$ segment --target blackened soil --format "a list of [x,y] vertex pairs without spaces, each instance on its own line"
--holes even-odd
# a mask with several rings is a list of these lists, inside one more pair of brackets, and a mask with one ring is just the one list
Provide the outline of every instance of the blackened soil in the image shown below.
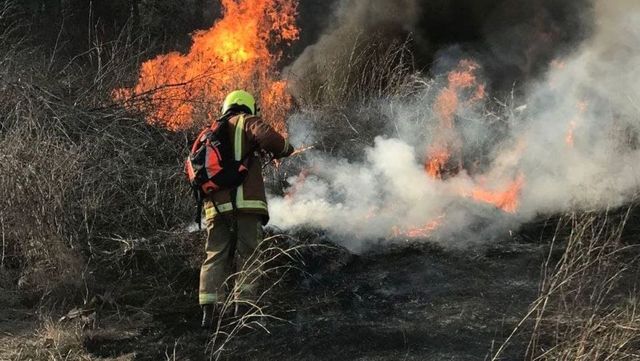
[[[227,347],[223,360],[484,360],[502,344],[525,313],[530,302],[535,298],[540,266],[544,252],[537,244],[504,243],[490,248],[460,251],[443,250],[427,244],[408,244],[355,256],[339,249],[309,253],[304,272],[292,277],[270,297],[269,312],[287,321],[268,321],[269,332],[251,331],[235,338]],[[181,360],[207,360],[210,351],[206,347],[211,335],[197,329],[199,313],[192,300],[187,297],[176,301],[173,306],[154,310],[152,323],[144,328],[135,339],[114,340],[111,345],[120,349],[120,353],[135,352],[134,360],[166,359],[166,355],[174,355]],[[524,346],[517,337],[500,360],[521,360]],[[94,354],[104,357],[117,355],[105,353],[110,348],[108,340],[101,340]]]
[[[410,245],[383,252],[374,252],[354,258],[341,269],[331,274],[324,274],[321,270],[301,283],[287,295],[291,310],[287,318],[293,324],[274,327],[271,335],[255,334],[238,341],[230,360],[254,359],[267,360],[483,360],[504,341],[527,310],[528,305],[535,298],[542,251],[532,245],[505,244],[494,248],[475,251],[443,251],[427,245]],[[516,340],[502,359],[522,360],[522,340]]]
[[[545,253],[540,244],[509,242],[472,250],[444,250],[426,243],[405,244],[373,250],[357,256],[337,247],[314,249],[304,253],[305,265],[301,272],[293,273],[270,295],[267,311],[284,321],[267,320],[268,333],[258,330],[245,332],[228,343],[221,360],[422,360],[486,360],[509,335],[536,296],[541,262]],[[187,261],[182,254],[169,255],[139,263],[138,271],[120,277],[116,284],[105,288],[106,293],[119,296],[109,304],[109,297],[103,297],[92,330],[86,334],[82,345],[89,359],[114,360],[207,360],[211,354],[209,344],[211,333],[199,329],[200,310],[197,304],[198,259]],[[521,360],[525,341],[516,338],[500,360]]]

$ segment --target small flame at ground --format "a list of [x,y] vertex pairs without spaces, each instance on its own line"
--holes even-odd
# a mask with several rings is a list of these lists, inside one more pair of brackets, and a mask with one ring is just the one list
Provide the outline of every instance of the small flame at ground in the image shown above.
[[443,175],[443,171],[447,162],[449,161],[450,155],[445,149],[433,149],[428,160],[425,165],[425,170],[432,178],[441,179]]
[[575,132],[579,124],[583,122],[582,118],[588,109],[588,102],[582,101],[577,104],[577,114],[569,123],[569,125],[565,139],[566,144],[571,148],[573,148],[575,144]]
[[398,227],[394,227],[392,233],[394,237],[420,238],[426,238],[432,235],[443,223],[446,216],[443,214],[437,218],[428,222],[422,226],[406,230],[402,230],[402,229]]
[[505,190],[499,191],[494,191],[483,188],[479,186],[472,190],[470,196],[473,199],[479,202],[490,204],[508,213],[516,213],[519,205],[519,196],[524,184],[524,176],[521,174],[516,177],[516,179],[507,186]]
[[224,95],[236,89],[245,89],[259,96],[261,106],[269,115],[268,119],[277,130],[284,131],[286,114],[291,105],[291,99],[286,91],[287,83],[275,77],[277,64],[281,57],[280,47],[297,39],[300,32],[295,24],[297,9],[297,0],[222,0],[224,17],[207,30],[196,32],[193,37],[193,44],[187,55],[174,52],[159,56],[142,64],[137,84],[131,88],[118,89],[113,93],[116,99],[124,102],[128,107],[146,112],[150,123],[161,125],[173,130],[190,127],[198,115],[204,119],[218,117]]

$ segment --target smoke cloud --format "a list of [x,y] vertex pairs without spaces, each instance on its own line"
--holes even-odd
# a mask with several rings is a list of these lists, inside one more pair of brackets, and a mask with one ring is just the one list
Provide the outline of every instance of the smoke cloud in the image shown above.
[[[438,51],[454,45],[462,48],[483,62],[489,80],[495,88],[510,88],[514,82],[528,79],[543,71],[551,60],[570,46],[584,39],[590,32],[592,22],[591,1],[587,0],[568,1],[542,0],[340,0],[336,1],[323,1],[324,11],[334,10],[332,16],[324,20],[326,29],[315,43],[307,47],[288,69],[289,76],[293,82],[293,90],[297,92],[296,85],[308,83],[322,84],[327,81],[326,77],[335,63],[332,57],[337,53],[344,53],[346,57],[354,55],[349,51],[359,44],[370,42],[386,44],[410,38],[417,68],[428,70],[438,58]],[[302,1],[301,6],[303,39],[314,39],[308,33],[315,33],[318,20],[310,21],[307,12],[313,12],[313,17],[318,18],[318,4],[314,1]],[[307,22],[310,28],[307,32]]]
[[[495,40],[497,45],[484,52],[445,48],[433,53],[437,66],[430,76],[421,76],[421,90],[407,97],[384,97],[359,106],[355,113],[380,120],[371,143],[353,147],[360,152],[353,157],[335,156],[341,152],[311,151],[304,153],[303,173],[289,179],[290,187],[285,197],[277,197],[270,202],[273,225],[280,228],[317,227],[345,237],[344,245],[356,251],[373,241],[413,237],[416,233],[449,246],[458,247],[489,240],[540,216],[581,209],[590,210],[622,205],[636,195],[640,185],[640,121],[640,2],[629,0],[607,1],[599,0],[573,15],[593,20],[582,29],[590,28],[590,36],[569,48],[553,49],[558,58],[544,56],[535,61],[548,62],[544,72],[530,78],[520,72],[522,95],[498,102],[489,95],[476,100],[481,86],[499,83],[496,64],[526,64],[526,58],[515,61],[517,51],[505,51],[505,41],[489,37],[479,43],[486,46]],[[332,42],[339,41],[342,26],[362,29],[362,23],[373,29],[382,22],[395,29],[418,29],[420,22],[408,15],[424,11],[426,5],[418,1],[394,2],[373,2],[370,10],[360,1],[343,1],[339,15],[359,11],[370,16],[348,17],[301,57],[292,68],[298,71],[315,67],[322,61],[322,49]],[[434,177],[425,172],[425,164],[432,155],[429,150],[443,138],[443,118],[439,103],[451,88],[452,78],[445,74],[457,70],[464,58],[472,58],[479,63],[474,87],[453,88],[457,96],[454,111],[455,120],[447,142],[450,151],[459,153],[460,165],[449,175]],[[316,109],[294,115],[290,120],[292,138],[299,145],[317,144],[333,126],[324,122]],[[383,17],[392,10],[375,7],[384,3],[409,11],[400,17]],[[355,115],[350,118],[333,120],[347,124],[355,137],[361,125]],[[512,210],[504,200],[513,196],[517,200]],[[343,147],[351,147],[356,143],[345,137]],[[494,1],[493,13],[500,13],[497,5],[507,3]],[[531,41],[522,48],[531,49]],[[486,57],[489,52],[501,55]]]

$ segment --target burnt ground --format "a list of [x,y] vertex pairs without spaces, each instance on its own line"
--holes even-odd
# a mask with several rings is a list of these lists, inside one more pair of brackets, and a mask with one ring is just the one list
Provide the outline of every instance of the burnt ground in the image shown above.
[[[270,335],[260,330],[246,332],[232,341],[222,359],[241,360],[484,360],[501,344],[526,312],[531,301],[536,297],[541,262],[546,253],[544,246],[510,239],[500,244],[469,250],[445,250],[426,243],[405,244],[373,250],[360,255],[352,255],[338,247],[304,253],[304,272],[291,273],[283,284],[272,293],[267,311],[285,321],[269,320]],[[82,330],[76,338],[75,359],[126,360],[208,360],[206,348],[210,335],[198,329],[199,309],[195,303],[198,272],[197,259],[189,261],[186,253],[168,251],[160,256],[152,256],[148,248],[141,247],[127,253],[118,269],[128,267],[129,271],[120,273],[117,279],[102,289],[75,319],[53,322],[60,327],[75,327]],[[0,359],[19,359],[18,352],[29,354],[34,349],[47,350],[59,346],[42,334],[41,317],[16,303],[0,312],[0,344],[11,345],[0,354]],[[523,340],[516,339],[501,360],[522,360]],[[199,240],[192,241],[200,250]]]
[[[392,250],[373,252],[352,258],[344,267],[331,274],[320,273],[302,283],[293,296],[295,307],[287,318],[293,321],[292,326],[284,325],[272,330],[273,335],[269,337],[258,335],[248,338],[238,349],[251,346],[255,356],[249,358],[265,360],[484,360],[495,342],[501,343],[521,318],[536,293],[541,253],[535,246],[511,244],[480,251],[443,251],[428,245],[397,246]],[[521,359],[519,350],[515,350],[509,359]],[[246,359],[244,353],[237,353],[236,360]]]

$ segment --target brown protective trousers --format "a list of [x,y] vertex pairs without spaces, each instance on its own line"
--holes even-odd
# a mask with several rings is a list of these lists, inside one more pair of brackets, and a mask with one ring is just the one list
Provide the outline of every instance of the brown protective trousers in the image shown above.
[[[231,215],[217,216],[211,219],[207,219],[206,259],[202,265],[200,275],[199,300],[200,305],[212,304],[225,302],[233,283],[230,277],[243,269],[243,265],[253,259],[254,252],[263,238],[263,231],[262,226],[263,216],[259,214],[242,213],[238,212],[235,216]],[[231,278],[245,280],[235,288],[240,290],[240,294],[234,296],[249,300],[254,297],[255,287],[255,280],[251,277],[242,277],[237,275]],[[231,225],[234,216],[237,222],[237,237],[232,236]]]

